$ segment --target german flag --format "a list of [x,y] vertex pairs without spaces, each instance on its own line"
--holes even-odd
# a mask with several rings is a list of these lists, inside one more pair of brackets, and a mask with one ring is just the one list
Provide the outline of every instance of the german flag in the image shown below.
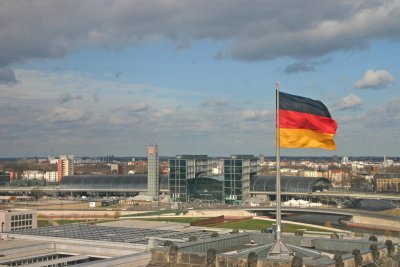
[[328,110],[322,102],[308,98],[279,92],[279,115],[280,137],[280,147],[289,148],[319,148],[333,150],[337,149],[334,141],[334,137],[337,127],[336,121],[332,119]]

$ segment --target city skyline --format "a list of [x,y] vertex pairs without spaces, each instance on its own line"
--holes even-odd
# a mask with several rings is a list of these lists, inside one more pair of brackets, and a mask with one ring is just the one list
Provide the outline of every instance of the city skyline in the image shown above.
[[273,155],[275,150],[275,82],[280,81],[281,91],[320,100],[325,103],[338,124],[336,137],[337,151],[310,149],[282,149],[281,156],[399,156],[400,146],[397,135],[400,131],[400,95],[398,91],[399,64],[394,55],[399,54],[400,3],[389,1],[337,1],[322,4],[318,1],[221,1],[17,1],[3,1],[0,10],[0,157],[42,156],[51,154],[98,155],[146,155],[146,146],[157,143],[161,155],[197,154],[218,155],[245,154]]

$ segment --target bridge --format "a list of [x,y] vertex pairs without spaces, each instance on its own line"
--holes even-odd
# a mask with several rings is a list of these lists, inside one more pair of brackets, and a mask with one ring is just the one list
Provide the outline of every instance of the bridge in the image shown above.
[[[400,208],[400,194],[369,193],[341,191],[342,192],[334,191],[325,191],[321,192],[281,192],[281,195],[286,197],[306,199],[320,199],[318,200],[333,202],[340,206],[352,200],[362,200],[366,199],[375,200],[382,200],[392,205],[396,208]],[[268,199],[272,196],[276,196],[276,191],[252,191],[249,193],[253,196],[261,196],[265,195]]]
[[[347,216],[352,216],[354,215],[359,211],[347,209],[329,208],[323,208],[307,207],[301,208],[303,207],[292,207],[282,206],[280,210],[284,213],[305,213],[326,214],[336,215]],[[271,207],[266,207],[246,208],[245,210],[252,213],[262,212],[265,211],[269,212],[273,212],[277,211],[275,206]]]
[[[309,196],[332,197],[348,197],[356,199],[365,199],[386,200],[400,200],[400,194],[395,194],[375,193],[349,192],[343,191],[337,192],[339,191],[326,191],[322,192],[281,192],[281,195],[292,196]],[[268,191],[270,192],[262,191],[250,191],[250,194],[255,195],[266,195],[270,196],[272,195],[276,195],[276,191]]]
[[[336,203],[337,206],[342,206],[346,203],[353,200],[362,200],[367,199],[378,200],[382,200],[392,205],[396,208],[400,208],[400,194],[369,193],[339,191],[325,191],[321,192],[281,192],[282,196],[287,198],[316,199],[319,201],[323,201]],[[48,195],[69,194],[89,193],[96,194],[100,193],[107,194],[112,194],[116,193],[120,195],[126,196],[144,193],[148,192],[146,188],[79,188],[73,187],[73,188],[50,186],[33,186],[29,187],[0,187],[0,195],[8,195],[12,194],[17,195],[26,195],[30,194],[36,190]],[[276,196],[276,191],[250,191],[250,196],[265,196],[268,200],[272,197]],[[170,190],[163,188],[159,190],[161,193],[168,194]]]

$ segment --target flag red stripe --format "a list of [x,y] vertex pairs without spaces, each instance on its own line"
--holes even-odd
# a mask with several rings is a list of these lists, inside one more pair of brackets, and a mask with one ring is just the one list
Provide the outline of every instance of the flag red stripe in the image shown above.
[[297,129],[307,129],[315,131],[320,133],[335,134],[337,127],[336,121],[331,118],[305,113],[279,109],[280,119],[280,128]]

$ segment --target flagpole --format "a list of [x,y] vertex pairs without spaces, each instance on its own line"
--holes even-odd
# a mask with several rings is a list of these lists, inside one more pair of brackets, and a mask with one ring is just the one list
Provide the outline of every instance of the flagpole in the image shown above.
[[293,255],[292,251],[283,243],[282,238],[281,210],[281,188],[280,165],[280,117],[279,110],[280,104],[279,106],[280,101],[279,96],[280,98],[279,87],[279,82],[276,82],[276,230],[275,241],[269,250],[267,257],[271,259],[278,259],[283,260],[281,259],[289,260]]
[[[279,82],[276,82],[276,241],[279,243],[281,240],[281,189],[280,168],[280,126],[279,103]],[[279,253],[281,252],[279,248]]]

